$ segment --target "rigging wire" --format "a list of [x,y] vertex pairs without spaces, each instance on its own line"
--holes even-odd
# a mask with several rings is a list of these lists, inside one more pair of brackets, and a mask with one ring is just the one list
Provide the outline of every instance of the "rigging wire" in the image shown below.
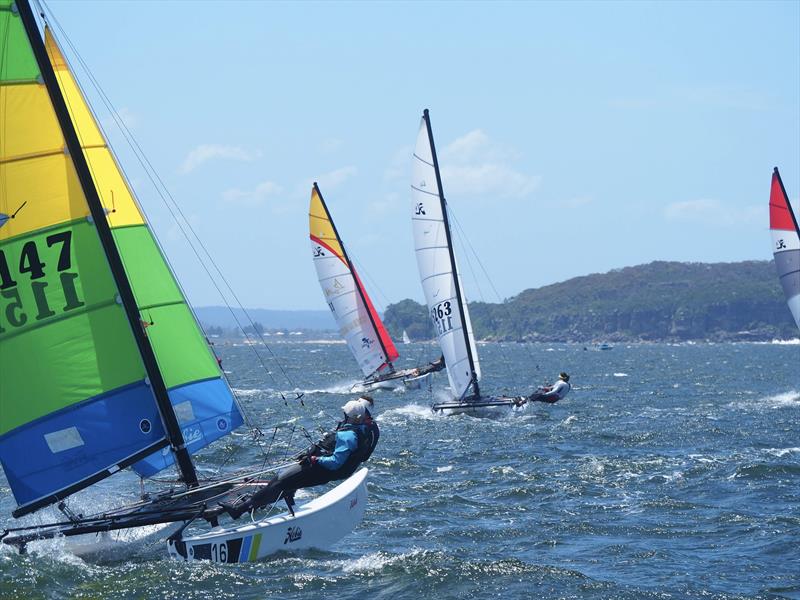
[[[485,299],[470,259],[470,254],[473,255],[496,298],[498,303],[504,311],[509,322],[509,325],[513,325],[513,315],[507,301],[502,299],[491,277],[471,243],[464,229],[449,204],[447,204],[448,213],[456,227],[457,235],[459,242],[464,250],[463,254],[470,270],[481,298],[485,301]],[[502,343],[499,346],[503,361],[509,375],[513,372],[510,366],[511,362]],[[536,362],[536,358],[532,350],[526,342],[522,344],[531,361]]]

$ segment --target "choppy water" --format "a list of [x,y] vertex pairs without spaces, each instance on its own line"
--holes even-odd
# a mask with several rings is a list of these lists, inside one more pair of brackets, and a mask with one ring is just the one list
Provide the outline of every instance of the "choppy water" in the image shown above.
[[[24,556],[0,550],[0,598],[316,598],[325,595],[334,598],[535,598],[800,598],[800,345],[635,345],[602,352],[573,345],[481,345],[485,391],[521,393],[564,369],[572,373],[573,393],[558,405],[532,407],[506,420],[432,416],[427,409],[432,397],[428,390],[376,393],[382,442],[371,461],[370,502],[363,525],[330,551],[280,556],[262,563],[224,566],[188,565],[170,561],[161,543],[147,545],[134,557],[94,565],[69,555],[58,541],[41,543]],[[309,428],[327,425],[338,416],[356,367],[343,345],[290,343],[273,345],[294,383],[265,378],[249,348],[220,346],[226,368],[251,417],[271,436],[269,425],[294,419]],[[243,435],[200,458],[201,467],[212,468],[248,437]],[[432,346],[414,345],[401,347],[407,364],[434,357]],[[244,466],[258,461],[258,453],[247,445],[231,456],[231,464]],[[135,481],[122,475],[91,493],[109,496]],[[305,408],[292,401],[286,407],[275,390],[305,390]],[[13,503],[4,480],[0,514],[8,527]],[[444,387],[446,378],[439,374],[434,387]],[[291,444],[304,444],[298,432]]]

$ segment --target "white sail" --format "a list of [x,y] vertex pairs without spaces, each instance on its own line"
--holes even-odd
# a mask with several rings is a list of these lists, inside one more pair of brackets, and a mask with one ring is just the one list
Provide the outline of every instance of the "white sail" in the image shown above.
[[473,381],[480,381],[480,370],[475,343],[465,297],[462,292],[460,303],[458,289],[463,290],[457,266],[449,244],[449,237],[443,212],[444,202],[436,175],[434,152],[428,130],[428,123],[423,116],[418,135],[413,158],[412,190],[413,206],[412,219],[416,256],[421,280],[429,312],[446,365],[451,391],[457,399],[463,397]]
[[402,338],[403,344],[410,344],[411,342],[410,338],[407,333],[406,330],[403,330],[402,334]]

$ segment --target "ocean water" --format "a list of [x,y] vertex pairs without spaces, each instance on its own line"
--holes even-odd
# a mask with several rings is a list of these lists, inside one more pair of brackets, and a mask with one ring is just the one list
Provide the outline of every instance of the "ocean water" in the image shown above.
[[[168,559],[162,541],[131,545],[131,551],[90,563],[71,555],[60,540],[35,543],[26,556],[0,549],[0,598],[159,598],[192,599],[219,598],[488,598],[800,598],[800,345],[763,344],[619,345],[606,352],[577,345],[479,345],[486,393],[524,393],[565,369],[572,375],[573,393],[557,405],[535,405],[504,419],[433,416],[427,407],[447,383],[443,373],[436,376],[431,389],[375,393],[382,440],[369,464],[369,503],[363,524],[331,550],[281,555],[260,563],[236,565],[183,564]],[[355,365],[343,344],[293,343],[271,345],[291,380],[284,378],[266,350],[259,350],[275,379],[264,373],[252,348],[217,345],[233,384],[252,422],[263,430],[266,445],[279,425],[272,448],[305,446],[300,425],[311,431],[334,424],[355,378]],[[204,453],[197,461],[202,470],[258,464],[261,456],[246,431]],[[137,492],[135,478],[122,473],[70,501],[79,510]],[[433,345],[402,345],[401,367],[436,358]],[[20,524],[9,517],[14,502],[3,478],[0,516],[6,528]],[[305,393],[302,406],[290,391]],[[56,516],[46,511],[28,521]]]

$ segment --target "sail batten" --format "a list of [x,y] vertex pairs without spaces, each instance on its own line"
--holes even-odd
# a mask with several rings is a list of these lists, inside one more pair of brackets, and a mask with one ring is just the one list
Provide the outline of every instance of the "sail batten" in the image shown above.
[[455,256],[453,252],[444,198],[428,113],[424,111],[412,159],[412,223],[418,269],[431,320],[446,363],[451,392],[455,398],[464,398],[472,388],[475,395],[479,395],[478,383],[481,375],[471,323]]
[[399,355],[345,250],[320,191],[315,183],[312,189],[309,211],[309,225],[313,259],[319,282],[328,305],[351,352],[360,366],[365,377],[369,377],[391,364]]

